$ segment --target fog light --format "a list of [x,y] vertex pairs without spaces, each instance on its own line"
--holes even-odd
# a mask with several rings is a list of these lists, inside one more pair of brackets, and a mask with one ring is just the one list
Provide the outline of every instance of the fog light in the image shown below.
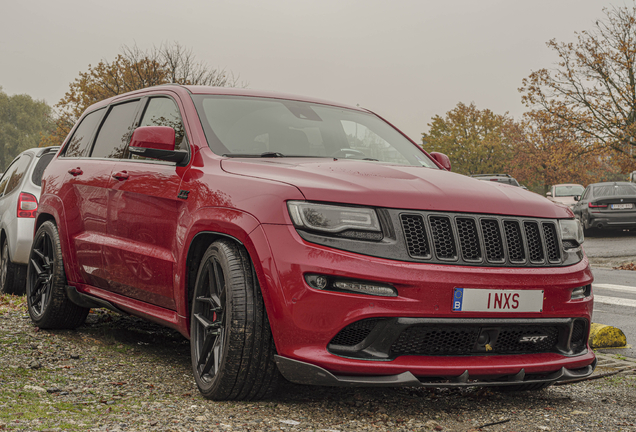
[[315,280],[315,282],[316,288],[321,289],[325,289],[327,286],[328,285],[328,281],[326,277],[324,276],[317,276]]
[[364,281],[340,279],[328,276],[315,275],[305,275],[306,282],[313,288],[323,290],[363,294],[376,296],[397,297],[397,290],[389,285]]
[[591,285],[586,285],[588,286],[578,287],[573,289],[572,291],[571,298],[572,300],[584,298],[591,295]]

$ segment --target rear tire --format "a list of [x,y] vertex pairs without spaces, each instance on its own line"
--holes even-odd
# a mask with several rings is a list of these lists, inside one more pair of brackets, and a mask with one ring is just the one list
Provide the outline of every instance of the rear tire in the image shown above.
[[26,275],[26,266],[13,263],[10,258],[9,251],[8,241],[5,237],[0,250],[0,293],[9,294],[22,295],[25,293]]
[[249,257],[244,249],[230,241],[222,240],[210,245],[200,261],[191,308],[191,353],[194,376],[198,387],[204,397],[215,400],[255,400],[269,397],[273,393],[279,378],[279,373],[274,361],[275,347],[261,293]]
[[67,296],[65,290],[67,282],[63,262],[59,236],[57,228],[53,222],[47,221],[40,226],[35,235],[28,264],[26,290],[29,315],[34,323],[39,327],[45,329],[73,329],[83,324],[90,309],[78,306],[70,301]]

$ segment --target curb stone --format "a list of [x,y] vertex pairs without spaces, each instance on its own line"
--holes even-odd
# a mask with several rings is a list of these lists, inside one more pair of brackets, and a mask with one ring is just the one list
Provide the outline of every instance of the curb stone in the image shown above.
[[626,337],[622,330],[612,326],[596,323],[592,323],[590,328],[589,343],[592,348],[620,348],[626,346]]

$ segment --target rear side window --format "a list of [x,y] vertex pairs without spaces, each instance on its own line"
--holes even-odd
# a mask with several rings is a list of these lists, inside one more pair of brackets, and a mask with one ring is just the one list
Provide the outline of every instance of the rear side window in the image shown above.
[[43,173],[46,168],[49,164],[55,155],[55,152],[46,153],[40,157],[34,169],[32,176],[32,181],[36,186],[41,186],[42,179]]
[[6,188],[7,184],[15,171],[17,167],[17,165],[20,159],[15,159],[6,171],[0,180],[0,196],[4,195],[4,191]]
[[25,174],[25,173],[29,166],[31,161],[31,156],[25,154],[17,161],[15,170],[8,181],[7,186],[5,191],[5,195],[8,195],[19,187]]
[[140,101],[136,100],[135,101],[119,104],[112,107],[109,112],[98,133],[91,156],[95,158],[122,158],[133,130],[133,121]]
[[92,136],[102,117],[105,112],[104,107],[87,115],[76,129],[73,135],[65,149],[64,156],[69,157],[87,157],[89,153]]

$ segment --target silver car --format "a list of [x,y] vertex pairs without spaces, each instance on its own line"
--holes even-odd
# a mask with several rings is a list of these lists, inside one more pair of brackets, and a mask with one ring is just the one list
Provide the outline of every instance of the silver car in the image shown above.
[[26,269],[34,233],[34,222],[41,190],[42,174],[60,147],[30,148],[21,153],[13,160],[0,179],[0,293],[24,294],[25,290]]

